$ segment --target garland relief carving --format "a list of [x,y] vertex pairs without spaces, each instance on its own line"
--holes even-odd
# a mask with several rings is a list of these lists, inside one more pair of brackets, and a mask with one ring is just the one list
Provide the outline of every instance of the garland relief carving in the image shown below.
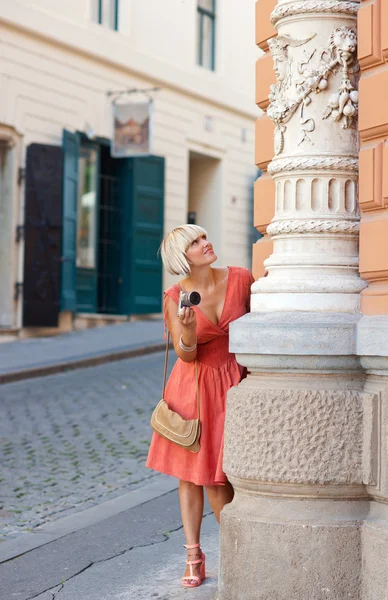
[[269,41],[270,50],[273,57],[277,83],[271,86],[267,114],[275,122],[274,145],[275,156],[281,154],[284,148],[284,135],[287,129],[286,125],[298,111],[301,128],[297,143],[298,147],[304,143],[315,144],[312,135],[316,128],[315,117],[305,113],[312,101],[312,95],[328,91],[334,75],[340,74],[340,81],[336,90],[332,92],[328,99],[327,105],[322,115],[323,121],[330,117],[344,129],[355,127],[358,111],[357,73],[358,69],[356,54],[357,39],[355,30],[345,26],[335,29],[331,35],[327,46],[319,50],[315,48],[304,49],[299,60],[295,61],[290,49],[302,47],[316,37],[314,33],[303,39],[295,39],[285,33]]

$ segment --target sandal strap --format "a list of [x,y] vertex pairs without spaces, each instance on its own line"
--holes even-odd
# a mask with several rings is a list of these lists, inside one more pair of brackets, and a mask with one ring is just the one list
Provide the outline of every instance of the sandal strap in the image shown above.
[[197,581],[199,586],[202,582],[201,578],[197,576],[193,575],[191,576],[186,576],[182,577],[182,581]]
[[187,549],[191,549],[198,548],[200,547],[200,543],[192,545],[185,545],[183,546]]

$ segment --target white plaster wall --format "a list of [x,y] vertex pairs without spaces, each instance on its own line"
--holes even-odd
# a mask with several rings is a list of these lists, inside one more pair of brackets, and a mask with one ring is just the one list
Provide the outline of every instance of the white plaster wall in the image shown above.
[[84,21],[89,18],[91,7],[93,0],[67,0],[64,2],[56,0],[21,0],[19,4],[24,4],[27,8],[39,10],[45,12],[61,19],[72,20],[70,21],[79,22]]
[[217,23],[217,66],[216,74],[196,65],[196,0],[120,0],[119,33],[91,22],[91,0],[68,0],[61,2],[54,0],[0,0],[0,22],[11,24],[19,28],[50,39],[54,42],[67,45],[79,52],[90,54],[103,61],[146,75],[155,81],[174,86],[253,117],[258,114],[254,104],[254,64],[259,52],[254,42],[255,0],[239,0],[219,1]]
[[258,54],[254,43],[255,37],[254,0],[218,0],[216,8],[216,72],[212,73],[196,64],[197,56],[197,0],[133,0],[131,4],[132,8],[132,29],[135,48],[137,52],[156,57],[207,81],[215,80],[235,93],[245,97],[251,104],[252,113],[254,109],[252,100],[254,96],[254,67]]
[[0,255],[2,259],[0,263],[0,327],[12,327],[13,323],[13,305],[11,292],[13,285],[14,274],[13,255],[8,251],[12,242],[13,229],[12,208],[12,196],[11,192],[14,178],[13,176],[15,159],[15,153],[14,149],[5,147],[5,143],[0,141],[1,146],[0,151]]
[[[163,88],[155,96],[154,153],[166,157],[165,232],[186,221],[188,201],[188,149],[222,158],[221,197],[215,199],[223,208],[217,222],[222,232],[222,242],[219,251],[219,264],[249,265],[251,251],[248,245],[250,226],[250,185],[254,172],[254,124],[256,112],[253,91],[248,91],[254,80],[254,1],[224,3],[230,7],[220,19],[220,23],[229,21],[230,30],[225,29],[219,50],[223,55],[220,74],[208,72],[195,64],[190,37],[185,28],[196,4],[191,0],[120,0],[127,11],[127,35],[121,35],[89,22],[88,18],[90,6],[86,0],[70,0],[61,4],[55,0],[14,1],[0,0],[0,30],[2,41],[0,72],[0,124],[13,125],[22,136],[23,156],[28,145],[33,142],[61,145],[63,128],[83,131],[88,123],[97,136],[111,137],[111,106],[106,90],[153,86],[156,82]],[[182,4],[179,14],[182,21],[181,28],[168,18],[176,4]],[[139,32],[141,23],[152,31],[148,46]],[[232,5],[240,17],[235,19],[233,44],[229,44],[233,18]],[[152,16],[147,25],[145,17],[147,3]],[[174,279],[165,274],[164,286],[170,285]],[[206,126],[206,121],[211,116],[211,131]],[[252,29],[252,40],[247,40],[248,29]],[[246,141],[242,140],[242,129],[246,129]],[[161,11],[162,4],[166,11],[162,20]],[[247,28],[248,15],[252,22]],[[156,80],[151,73],[159,74]]]
[[0,142],[3,146],[3,158],[0,176],[0,328],[16,328],[18,319],[17,312],[17,304],[14,299],[15,291],[15,283],[22,281],[20,274],[19,247],[15,241],[17,224],[21,222],[20,206],[21,188],[18,184],[18,170],[20,163],[21,147],[20,138],[13,128],[4,127],[0,126]]

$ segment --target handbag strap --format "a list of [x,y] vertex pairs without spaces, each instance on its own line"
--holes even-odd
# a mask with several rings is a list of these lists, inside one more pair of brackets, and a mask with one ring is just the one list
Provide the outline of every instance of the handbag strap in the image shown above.
[[[166,381],[167,377],[168,359],[170,339],[170,333],[167,329],[167,337],[165,355],[164,369],[163,386],[162,398],[164,399],[165,393]],[[195,360],[196,382],[197,411],[198,409],[198,419],[200,419],[200,396],[199,391],[198,370],[198,366],[196,358]]]

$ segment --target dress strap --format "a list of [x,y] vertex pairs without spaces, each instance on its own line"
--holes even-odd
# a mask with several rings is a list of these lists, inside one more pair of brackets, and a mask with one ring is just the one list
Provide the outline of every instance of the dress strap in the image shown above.
[[174,284],[164,292],[164,297],[166,298],[167,296],[171,297],[174,302],[178,303],[179,298],[180,290],[179,284]]
[[170,297],[177,305],[179,301],[179,286],[176,284],[173,285],[164,292],[164,305],[163,309],[164,317],[164,339],[167,339],[167,297]]

